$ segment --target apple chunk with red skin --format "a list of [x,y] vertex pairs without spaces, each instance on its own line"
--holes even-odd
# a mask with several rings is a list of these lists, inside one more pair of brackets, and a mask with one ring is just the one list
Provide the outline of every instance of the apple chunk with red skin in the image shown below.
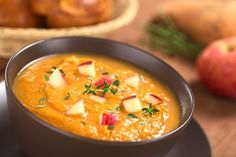
[[161,98],[154,94],[150,93],[148,93],[147,95],[146,93],[145,99],[147,102],[153,105],[156,105],[162,103],[163,101]]
[[136,95],[131,95],[133,96],[129,96],[125,98],[122,100],[122,104],[124,105],[125,110],[129,113],[137,112],[142,110],[142,105],[139,99]]
[[78,69],[80,74],[87,76],[95,77],[96,74],[94,62],[92,61],[86,61],[88,62],[84,62],[80,64],[79,63]]
[[119,119],[117,114],[107,113],[103,113],[101,116],[101,120],[100,121],[101,125],[108,125],[109,126],[114,125],[118,122],[118,118]]
[[202,82],[208,89],[216,94],[226,97],[234,99],[236,99],[236,37],[230,37],[232,38],[227,38],[216,41],[207,47],[199,57],[197,61],[197,70],[199,74],[200,79]]

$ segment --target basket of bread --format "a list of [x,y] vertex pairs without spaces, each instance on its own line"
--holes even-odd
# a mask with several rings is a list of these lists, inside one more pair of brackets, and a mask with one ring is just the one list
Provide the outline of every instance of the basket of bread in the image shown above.
[[73,36],[78,35],[103,36],[114,31],[130,22],[134,18],[137,13],[138,8],[138,4],[137,0],[49,0],[0,0],[0,57],[5,58],[9,58],[12,54],[14,52],[23,46],[36,40],[60,36]]

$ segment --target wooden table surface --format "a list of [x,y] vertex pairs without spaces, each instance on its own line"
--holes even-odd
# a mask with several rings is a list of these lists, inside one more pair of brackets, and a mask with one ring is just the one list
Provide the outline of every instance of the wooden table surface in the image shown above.
[[[201,84],[198,79],[194,63],[178,57],[174,57],[166,56],[157,52],[153,52],[149,50],[150,53],[153,53],[162,59],[169,64],[181,74],[190,84],[195,96],[196,102],[196,106],[194,116],[194,118],[198,121],[205,131],[209,139],[212,150],[213,157],[236,157],[236,101],[231,101],[217,97],[208,92]],[[165,2],[162,0],[140,0],[140,9],[138,14],[136,18],[133,22],[112,34],[107,38],[109,38],[131,44],[142,48],[147,50],[145,47],[141,46],[140,41],[143,36],[143,29],[146,23],[150,18],[154,16],[157,10],[158,5]],[[0,80],[3,79],[3,71],[0,75]],[[1,59],[0,62],[4,62]]]

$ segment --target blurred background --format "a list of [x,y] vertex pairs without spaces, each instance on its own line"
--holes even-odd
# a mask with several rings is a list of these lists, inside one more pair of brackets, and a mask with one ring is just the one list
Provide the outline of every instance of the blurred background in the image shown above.
[[34,41],[59,36],[75,36],[79,35],[94,36],[111,39],[127,43],[146,50],[151,53],[157,56],[169,64],[175,69],[186,79],[193,89],[196,101],[196,109],[193,117],[199,122],[208,136],[214,157],[236,157],[236,128],[235,124],[236,118],[236,31],[236,0],[130,0],[6,0],[0,0],[0,80],[3,80],[4,67],[11,55],[24,46]]

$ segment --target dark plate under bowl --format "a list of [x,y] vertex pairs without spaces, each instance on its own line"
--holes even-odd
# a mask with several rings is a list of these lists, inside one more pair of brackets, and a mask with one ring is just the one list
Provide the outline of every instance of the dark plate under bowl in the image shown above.
[[[6,80],[6,89],[8,105],[11,121],[13,125],[15,133],[21,147],[32,157],[49,157],[53,156],[62,157],[68,156],[73,157],[85,157],[100,156],[107,157],[111,156],[116,157],[126,156],[133,157],[141,157],[145,156],[154,157],[160,157],[166,155],[175,143],[179,136],[189,123],[191,119],[194,107],[194,101],[193,96],[189,87],[180,75],[168,65],[156,57],[144,51],[125,44],[109,40],[86,37],[62,37],[36,42],[18,51],[10,60],[6,68],[5,78]],[[69,133],[56,128],[46,123],[27,110],[18,100],[15,96],[12,90],[14,79],[22,68],[33,60],[49,55],[54,54],[66,53],[77,52],[83,54],[90,54],[103,55],[122,60],[133,64],[147,71],[167,85],[174,93],[180,102],[182,111],[182,117],[180,126],[171,132],[158,138],[135,142],[113,142],[90,139]]]

